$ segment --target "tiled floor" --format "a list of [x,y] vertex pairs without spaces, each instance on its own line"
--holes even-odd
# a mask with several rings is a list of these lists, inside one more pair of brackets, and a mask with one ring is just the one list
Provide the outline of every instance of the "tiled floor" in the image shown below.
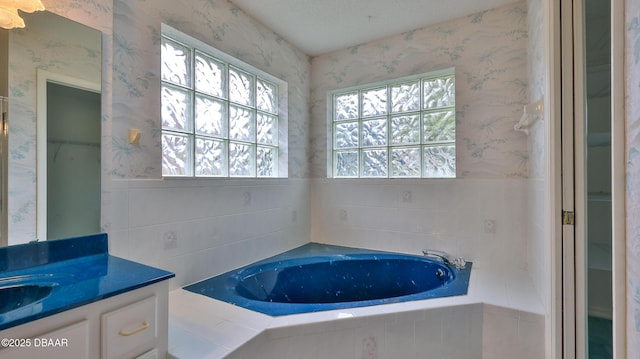
[[612,352],[612,320],[589,316],[588,320],[589,340],[589,359],[610,359],[613,357]]

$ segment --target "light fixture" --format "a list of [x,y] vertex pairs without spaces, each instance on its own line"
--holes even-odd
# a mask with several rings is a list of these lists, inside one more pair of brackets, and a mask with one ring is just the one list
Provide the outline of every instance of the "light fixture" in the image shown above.
[[24,28],[25,24],[18,11],[19,10],[30,13],[38,11],[46,10],[41,0],[0,0],[0,27],[7,29],[18,28]]

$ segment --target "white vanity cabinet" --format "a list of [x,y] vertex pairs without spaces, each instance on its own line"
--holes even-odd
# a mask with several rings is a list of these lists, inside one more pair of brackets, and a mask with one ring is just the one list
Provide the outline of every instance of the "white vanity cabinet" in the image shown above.
[[9,340],[9,342],[3,344],[4,349],[0,351],[0,358],[20,359],[43,358],[91,358],[90,353],[90,349],[88,341],[89,337],[89,321],[85,319],[73,324],[68,325],[51,331],[43,332],[34,331],[32,336],[24,337],[13,337],[12,330],[3,331],[0,335],[3,340]]
[[0,359],[12,359],[16,358],[35,359],[41,358],[52,359],[101,358],[105,359],[144,358],[165,358],[167,354],[168,330],[168,279],[160,282],[73,309],[48,317],[0,331]]

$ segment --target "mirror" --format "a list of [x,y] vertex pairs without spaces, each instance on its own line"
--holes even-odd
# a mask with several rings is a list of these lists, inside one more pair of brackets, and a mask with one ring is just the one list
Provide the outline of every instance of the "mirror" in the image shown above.
[[[2,178],[8,189],[6,212],[7,223],[5,245],[19,244],[38,239],[42,240],[94,233],[100,231],[100,153],[101,101],[100,86],[102,82],[102,32],[46,11],[23,15],[27,27],[7,31],[6,42],[8,57],[7,83],[9,96],[8,127],[8,154],[1,159],[8,164],[8,175]],[[67,173],[72,169],[90,171],[80,183],[77,172],[66,179],[56,175]],[[63,224],[57,229],[47,224],[47,217]],[[83,109],[87,103],[92,103],[91,109]],[[92,214],[88,220],[83,214]]]

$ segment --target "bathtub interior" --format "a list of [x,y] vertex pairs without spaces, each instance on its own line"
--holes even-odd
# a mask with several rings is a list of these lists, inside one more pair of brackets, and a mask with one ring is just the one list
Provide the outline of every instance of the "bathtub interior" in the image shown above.
[[269,302],[302,304],[348,302],[379,299],[409,295],[435,289],[452,281],[456,278],[446,265],[422,258],[388,254],[380,254],[373,256],[369,254],[353,254],[334,256],[316,256],[283,262],[274,262],[251,266],[231,276],[239,281],[235,288],[240,296],[250,299]]
[[[315,243],[309,243],[300,247],[226,273],[184,287],[184,289],[251,310],[273,316],[277,316],[402,302],[416,300],[463,295],[467,293],[472,262],[463,269],[457,269],[424,257],[387,252]],[[326,288],[342,281],[343,277],[349,278],[346,290],[339,288]],[[370,289],[381,283],[387,288],[384,293]],[[269,294],[264,290],[268,287]]]

